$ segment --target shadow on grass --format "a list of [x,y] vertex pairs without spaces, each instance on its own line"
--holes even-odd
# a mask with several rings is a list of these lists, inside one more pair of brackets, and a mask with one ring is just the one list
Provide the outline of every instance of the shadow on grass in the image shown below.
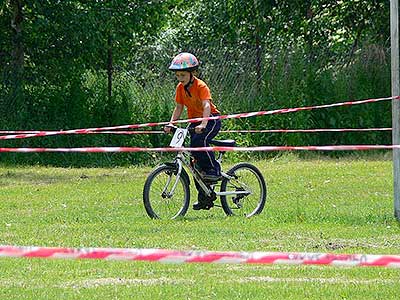
[[108,178],[112,176],[116,177],[120,177],[122,176],[131,178],[133,174],[113,174],[111,175],[106,173],[94,174],[86,172],[83,170],[76,169],[71,172],[55,172],[51,174],[48,172],[40,172],[27,170],[7,171],[0,174],[0,186],[6,187],[9,186],[21,185],[25,184],[32,185],[44,185],[62,183],[68,183],[85,180],[102,179]]
[[186,215],[186,216],[175,219],[174,221],[181,222],[186,222],[190,221],[191,222],[197,221],[210,220],[214,221],[223,220],[232,217],[228,217],[220,212],[214,212],[212,213],[207,213],[209,214],[203,213],[199,213],[196,215]]

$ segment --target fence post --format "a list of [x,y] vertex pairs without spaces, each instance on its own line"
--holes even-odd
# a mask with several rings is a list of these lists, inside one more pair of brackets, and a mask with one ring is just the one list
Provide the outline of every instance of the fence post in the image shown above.
[[[392,96],[395,97],[400,95],[399,86],[399,35],[398,4],[398,0],[390,0],[390,12],[391,44],[391,82]],[[393,149],[393,155],[394,197],[394,214],[397,220],[400,221],[400,149]],[[400,145],[400,100],[392,100],[392,144],[396,145]]]

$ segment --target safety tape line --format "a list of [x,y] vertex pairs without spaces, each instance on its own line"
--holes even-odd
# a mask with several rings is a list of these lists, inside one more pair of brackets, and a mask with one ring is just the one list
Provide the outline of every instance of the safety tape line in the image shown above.
[[130,147],[91,147],[69,148],[0,148],[0,152],[14,152],[23,153],[46,152],[67,152],[90,153],[140,152],[167,152],[194,151],[198,152],[205,151],[218,151],[222,152],[233,151],[290,151],[347,151],[370,150],[377,150],[400,149],[400,145],[337,145],[335,146],[267,146],[245,147],[184,147],[152,148]]
[[[114,130],[112,131],[89,131],[82,134],[159,134],[164,133],[166,132],[162,131],[158,130],[159,131],[153,130],[149,131],[145,130],[135,131],[131,130],[131,131]],[[14,131],[0,131],[0,134],[14,135],[25,134],[47,134],[47,133],[51,134],[55,133],[59,133],[61,131],[52,131],[54,130],[47,131],[32,131],[26,130],[28,131],[21,130],[19,130]],[[4,139],[6,138],[2,138],[0,135],[0,139]]]
[[[222,130],[218,133],[303,133],[326,132],[358,132],[381,131],[390,131],[393,129],[389,127],[382,128],[338,128],[316,129],[277,129],[255,130]],[[130,130],[130,131],[115,130],[113,131],[98,131],[86,132],[85,134],[118,134],[122,135],[147,134],[164,134],[164,131],[155,131],[157,130],[147,131],[143,130],[137,131]],[[0,134],[12,134],[14,135],[19,134],[52,133],[58,131],[0,131]],[[0,135],[0,139],[11,139],[9,138],[2,138]]]
[[343,266],[353,267],[360,266],[374,266],[400,268],[400,255],[371,255],[349,254],[340,254],[296,252],[227,252],[201,251],[183,251],[160,249],[134,249],[112,248],[64,248],[40,247],[0,246],[0,257],[48,258],[69,259],[89,259],[143,261],[169,263],[219,263],[230,264],[234,263],[247,264],[275,264],[308,265],[320,265]]
[[18,139],[35,137],[71,134],[83,134],[95,131],[103,131],[125,129],[136,129],[146,127],[163,126],[172,123],[172,124],[187,123],[195,123],[203,120],[230,119],[248,118],[249,117],[259,116],[288,113],[301,111],[344,106],[357,105],[382,101],[393,100],[400,100],[400,95],[395,97],[391,97],[371,99],[356,101],[351,101],[322,105],[293,108],[278,109],[278,110],[263,111],[226,115],[203,118],[196,118],[192,119],[178,120],[171,122],[153,122],[140,124],[124,125],[109,127],[92,128],[84,129],[77,129],[61,131],[48,132],[42,131],[38,133],[30,134],[9,135],[0,137],[0,139]]
[[329,132],[359,132],[380,131],[390,131],[393,129],[391,128],[342,128],[344,129],[338,128],[329,128],[327,129],[278,129],[256,130],[221,130],[220,133],[306,133]]

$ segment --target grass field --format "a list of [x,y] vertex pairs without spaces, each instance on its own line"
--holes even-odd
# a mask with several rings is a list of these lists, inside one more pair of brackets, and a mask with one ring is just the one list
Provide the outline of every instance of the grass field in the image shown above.
[[[94,169],[35,167],[0,167],[0,244],[26,246],[161,248],[181,250],[252,251],[292,251],[373,254],[400,254],[400,227],[393,215],[392,165],[389,159],[319,159],[301,160],[289,155],[274,160],[254,162],[262,171],[268,183],[268,199],[264,212],[259,216],[249,219],[238,217],[226,217],[221,209],[215,208],[209,211],[189,211],[186,217],[180,220],[150,220],[145,213],[142,203],[142,189],[145,178],[151,168],[133,168]],[[84,260],[59,260],[0,258],[0,299],[311,299],[398,299],[400,292],[400,270],[376,267],[361,268],[318,266],[195,264],[169,264],[119,261]]]

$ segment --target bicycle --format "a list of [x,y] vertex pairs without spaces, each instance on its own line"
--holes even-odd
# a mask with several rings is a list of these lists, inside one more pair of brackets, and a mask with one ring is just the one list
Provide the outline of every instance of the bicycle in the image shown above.
[[[265,206],[267,195],[267,186],[263,176],[259,169],[252,164],[245,162],[241,162],[236,164],[226,172],[221,169],[221,176],[217,181],[211,182],[204,181],[201,171],[197,168],[189,151],[184,150],[182,151],[177,151],[177,155],[172,162],[166,162],[156,167],[148,176],[145,182],[143,192],[143,201],[146,212],[148,216],[154,219],[175,219],[179,217],[183,217],[187,212],[190,204],[190,179],[187,170],[197,182],[206,195],[213,198],[220,197],[221,205],[226,215],[230,216],[235,215],[244,215],[248,218],[261,213]],[[175,147],[181,147],[186,139],[189,126],[185,129],[172,126],[174,134],[170,146]],[[235,147],[237,143],[233,140],[213,140],[209,143],[214,146],[231,147]],[[218,155],[216,159],[220,165],[225,151],[219,151]]]

